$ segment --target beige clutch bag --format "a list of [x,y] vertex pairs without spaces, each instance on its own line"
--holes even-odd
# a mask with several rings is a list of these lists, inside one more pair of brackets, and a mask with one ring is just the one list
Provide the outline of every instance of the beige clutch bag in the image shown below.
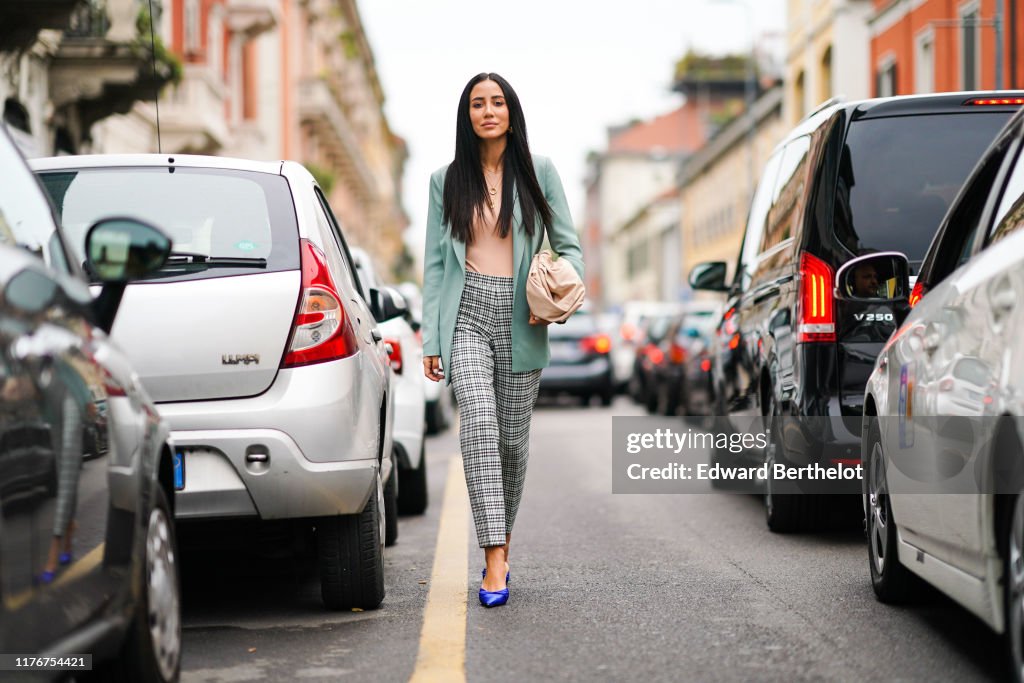
[[573,266],[566,259],[553,259],[550,251],[540,251],[533,257],[526,282],[526,294],[530,312],[539,319],[558,323],[563,322],[582,306],[585,295],[585,286]]

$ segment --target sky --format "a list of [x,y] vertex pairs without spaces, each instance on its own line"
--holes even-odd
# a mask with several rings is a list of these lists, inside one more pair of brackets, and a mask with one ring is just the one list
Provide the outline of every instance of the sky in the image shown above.
[[391,130],[406,140],[410,154],[404,174],[404,205],[411,222],[405,238],[417,260],[421,257],[430,173],[453,159],[458,98],[467,81],[478,72],[497,72],[507,79],[520,98],[527,124],[531,152],[551,157],[562,179],[575,223],[581,226],[587,153],[605,148],[608,127],[637,119],[649,119],[681,105],[681,96],[670,91],[674,63],[690,48],[715,54],[749,51],[753,34],[761,47],[780,45],[785,23],[785,0],[514,0],[505,3],[482,0],[358,0],[358,7],[373,53],[386,100],[385,111]]

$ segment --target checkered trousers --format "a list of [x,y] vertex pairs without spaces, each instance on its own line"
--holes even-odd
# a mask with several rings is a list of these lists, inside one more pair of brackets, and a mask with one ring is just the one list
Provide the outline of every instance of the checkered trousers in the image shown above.
[[456,321],[451,357],[451,379],[458,403],[460,419],[460,442],[467,485],[480,547],[504,545],[507,533],[511,533],[522,494],[527,466],[531,415],[538,392],[541,369],[512,373],[511,327],[513,299],[513,278],[485,275],[468,270]]

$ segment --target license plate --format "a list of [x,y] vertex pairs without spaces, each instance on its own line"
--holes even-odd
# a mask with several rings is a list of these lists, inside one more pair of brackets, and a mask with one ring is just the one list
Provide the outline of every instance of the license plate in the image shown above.
[[173,457],[174,488],[176,491],[184,489],[185,483],[185,457],[183,452],[176,452]]

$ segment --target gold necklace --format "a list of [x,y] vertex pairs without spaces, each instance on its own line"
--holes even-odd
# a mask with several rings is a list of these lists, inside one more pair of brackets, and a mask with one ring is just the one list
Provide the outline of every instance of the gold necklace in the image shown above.
[[491,184],[489,177],[493,172],[489,172],[486,168],[483,168],[485,179],[489,195],[487,199],[489,207],[493,212],[494,206],[494,198],[497,193],[497,188],[496,186],[501,184],[501,172],[495,173],[493,174],[497,176],[497,182]]

